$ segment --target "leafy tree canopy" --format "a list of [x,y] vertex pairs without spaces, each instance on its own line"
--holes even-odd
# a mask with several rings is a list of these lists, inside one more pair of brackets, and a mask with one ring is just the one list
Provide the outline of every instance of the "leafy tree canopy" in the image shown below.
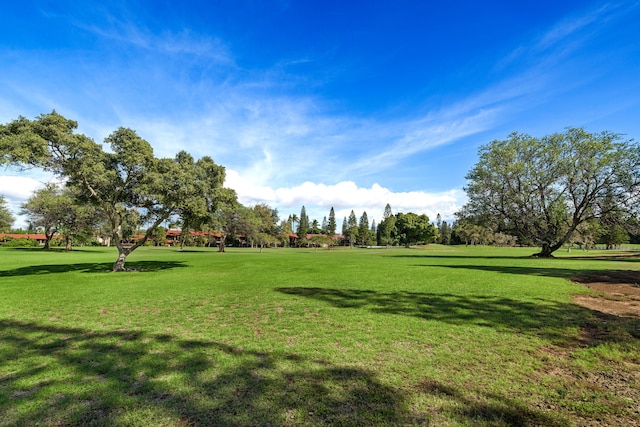
[[485,224],[494,224],[501,231],[518,236],[521,241],[534,243],[542,247],[538,256],[547,257],[569,240],[578,227],[587,221],[605,216],[613,210],[624,211],[631,215],[638,204],[640,185],[640,148],[636,142],[622,140],[621,136],[610,132],[590,133],[581,128],[569,128],[564,132],[538,138],[519,133],[513,133],[505,140],[496,140],[480,148],[478,162],[467,176],[468,183],[466,190],[469,199],[459,216]]
[[437,231],[433,224],[432,225],[427,215],[420,215],[410,212],[408,213],[400,213],[396,214],[395,231],[396,237],[400,243],[408,246],[420,243],[430,243],[434,241],[437,235]]
[[[186,152],[179,152],[175,158],[155,158],[150,144],[130,129],[122,128],[115,131],[104,140],[112,149],[107,152],[98,144],[84,135],[75,133],[78,124],[54,112],[40,116],[31,121],[21,117],[5,125],[0,126],[0,162],[29,167],[39,167],[66,178],[70,184],[82,188],[87,198],[98,206],[106,217],[113,241],[118,249],[118,257],[113,270],[124,270],[126,257],[153,235],[157,227],[172,216],[184,214],[194,218],[202,217],[215,210],[225,174],[224,167],[215,164],[211,158],[205,157],[196,161]],[[139,213],[141,222],[148,225],[146,234],[131,246],[126,246],[123,237],[124,222],[131,212]]]

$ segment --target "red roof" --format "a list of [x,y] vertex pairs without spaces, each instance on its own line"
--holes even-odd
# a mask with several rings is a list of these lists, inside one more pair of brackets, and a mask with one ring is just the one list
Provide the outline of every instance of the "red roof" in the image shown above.
[[[195,231],[191,231],[190,234],[191,236],[198,237],[210,236],[217,237],[221,237],[221,233],[209,232]],[[173,229],[169,229],[166,233],[167,238],[168,237],[176,237],[180,235],[182,231],[181,230]]]
[[0,233],[0,238],[9,237],[16,239],[22,238],[27,239],[42,240],[46,240],[46,238],[45,234],[22,234],[4,233]]

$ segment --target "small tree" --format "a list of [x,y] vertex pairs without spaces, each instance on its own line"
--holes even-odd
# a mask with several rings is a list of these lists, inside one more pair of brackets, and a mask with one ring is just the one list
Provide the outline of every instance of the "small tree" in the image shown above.
[[45,235],[44,250],[49,250],[51,240],[60,227],[62,221],[62,217],[65,213],[67,203],[64,200],[61,189],[58,185],[52,184],[48,184],[43,188],[36,190],[30,198],[26,202],[21,205],[21,213],[27,216],[27,220],[35,226],[41,228]]
[[6,200],[4,196],[0,195],[0,232],[7,233],[12,227],[14,222],[14,218],[9,208]]

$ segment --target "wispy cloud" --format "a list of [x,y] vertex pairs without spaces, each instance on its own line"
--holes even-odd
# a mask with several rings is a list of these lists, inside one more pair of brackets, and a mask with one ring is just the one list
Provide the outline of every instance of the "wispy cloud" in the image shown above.
[[170,55],[191,55],[226,64],[233,64],[234,60],[228,47],[221,39],[207,35],[196,34],[186,28],[176,31],[164,30],[160,33],[154,32],[138,20],[126,17],[132,12],[121,10],[119,14],[99,8],[98,13],[88,13],[83,16],[83,20],[69,18],[70,22],[79,29],[111,42],[115,42],[121,47],[128,46]]
[[497,64],[499,69],[512,65],[518,61],[528,64],[539,62],[550,65],[554,65],[579,49],[585,46],[592,37],[610,30],[610,27],[615,20],[635,9],[640,5],[638,1],[623,2],[611,2],[597,5],[596,7],[581,11],[581,13],[571,15],[559,21],[542,33],[519,46]]

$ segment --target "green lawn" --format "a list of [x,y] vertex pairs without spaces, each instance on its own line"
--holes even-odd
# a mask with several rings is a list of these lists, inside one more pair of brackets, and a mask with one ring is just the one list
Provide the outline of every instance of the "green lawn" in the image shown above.
[[224,255],[208,249],[141,248],[129,257],[128,265],[142,271],[122,273],[108,272],[117,254],[113,248],[80,249],[71,253],[0,247],[0,426],[32,425],[65,426],[345,425],[617,425],[640,425],[640,320],[603,315],[572,304],[570,295],[587,291],[567,279],[587,270],[640,270],[640,257],[600,260],[582,259],[579,250],[547,260],[528,258],[534,249],[471,248],[433,246],[420,249],[251,250],[230,248]]

